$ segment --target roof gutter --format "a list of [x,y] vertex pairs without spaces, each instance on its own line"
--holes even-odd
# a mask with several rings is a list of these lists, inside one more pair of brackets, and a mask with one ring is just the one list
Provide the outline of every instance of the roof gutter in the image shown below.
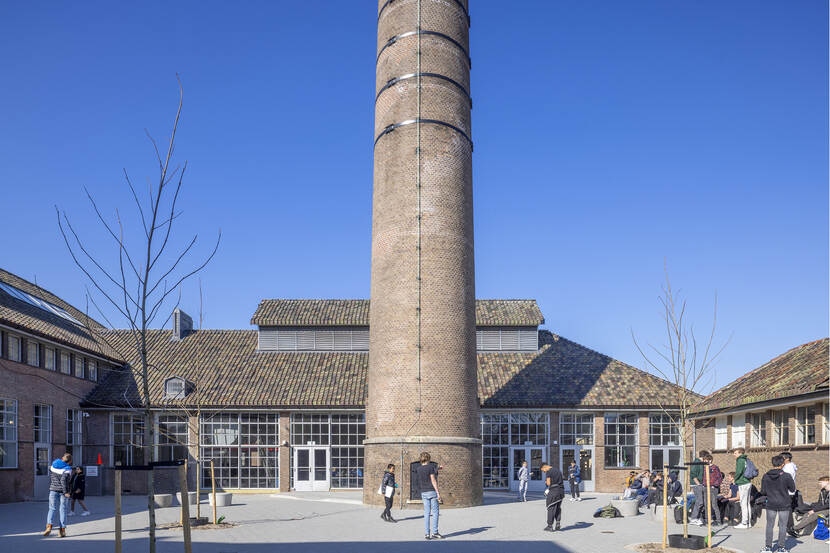
[[775,407],[786,407],[805,403],[815,399],[827,399],[828,390],[826,386],[825,388],[811,392],[794,396],[789,396],[782,398],[767,400],[736,406],[729,406],[721,408],[701,411],[689,414],[691,419],[707,418],[716,415],[728,415],[759,410],[759,409]]

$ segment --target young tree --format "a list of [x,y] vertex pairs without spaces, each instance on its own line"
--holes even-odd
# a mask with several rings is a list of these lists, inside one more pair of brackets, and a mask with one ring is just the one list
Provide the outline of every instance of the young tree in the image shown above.
[[[687,301],[680,292],[676,292],[672,287],[667,267],[664,267],[665,281],[659,298],[665,330],[664,342],[658,346],[648,343],[643,347],[632,330],[632,338],[646,365],[655,371],[666,380],[674,384],[672,388],[674,395],[671,404],[659,404],[662,411],[677,429],[683,462],[693,461],[694,452],[690,451],[692,428],[690,418],[694,406],[712,389],[714,381],[713,365],[728,343],[728,339],[720,346],[715,345],[717,322],[717,295],[715,295],[711,329],[700,343],[693,325],[689,320],[687,310]],[[685,509],[684,510],[684,535],[687,535]],[[688,478],[684,487],[688,490]],[[683,474],[688,477],[688,470]]]
[[[138,193],[125,169],[124,174],[141,228],[127,229],[121,210],[116,209],[113,222],[105,218],[92,195],[85,189],[86,195],[101,227],[102,234],[113,243],[114,250],[111,255],[93,253],[92,248],[80,236],[67,215],[56,206],[59,230],[74,262],[88,279],[87,295],[90,301],[111,328],[127,328],[116,337],[93,327],[88,329],[128,360],[138,359],[144,421],[143,430],[144,463],[152,461],[155,439],[155,427],[151,410],[149,382],[152,368],[150,364],[152,341],[148,339],[148,330],[163,316],[167,315],[160,327],[164,327],[181,299],[181,285],[204,268],[215,255],[221,239],[221,230],[212,248],[195,260],[198,233],[188,240],[178,241],[173,225],[182,212],[178,210],[178,202],[187,165],[175,166],[173,160],[175,141],[183,103],[183,90],[179,80],[179,103],[164,156],[154,139],[147,133],[155,153],[159,175],[153,180],[148,179],[146,191]],[[147,471],[147,477],[150,553],[156,551],[153,471]],[[106,305],[113,317],[109,317],[101,305]]]

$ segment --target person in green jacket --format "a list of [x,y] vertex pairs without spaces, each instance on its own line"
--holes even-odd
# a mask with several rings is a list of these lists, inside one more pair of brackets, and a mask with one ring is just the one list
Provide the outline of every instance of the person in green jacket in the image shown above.
[[[706,490],[704,478],[704,465],[692,465],[689,473],[691,486],[695,499],[691,515],[690,524],[702,524],[701,516],[705,511],[705,492]],[[710,453],[705,450],[701,450],[693,462],[698,463]]]
[[750,528],[751,513],[750,494],[752,485],[751,480],[744,476],[747,457],[744,448],[734,448],[733,453],[736,459],[735,484],[738,486],[739,500],[741,508],[741,523],[734,527],[738,529],[745,529]]

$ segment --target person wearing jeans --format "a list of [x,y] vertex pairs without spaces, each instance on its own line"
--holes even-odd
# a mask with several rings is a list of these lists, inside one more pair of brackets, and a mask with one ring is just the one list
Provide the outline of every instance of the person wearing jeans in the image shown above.
[[438,475],[436,463],[431,462],[430,454],[426,452],[422,452],[419,458],[420,464],[416,469],[415,481],[421,494],[424,510],[425,539],[441,539],[444,537],[438,532],[439,518],[439,509],[440,495],[437,477]]
[[[702,524],[701,516],[705,511],[705,497],[706,487],[704,481],[704,465],[700,464],[693,464],[689,472],[689,476],[691,484],[691,488],[695,498],[689,522],[691,524]],[[702,463],[702,460],[709,452],[703,449],[693,461],[693,463]]]
[[71,464],[72,458],[71,454],[65,453],[61,459],[55,459],[50,467],[50,476],[49,507],[46,522],[46,527],[42,535],[47,536],[50,534],[53,527],[52,523],[55,511],[59,511],[59,533],[60,537],[66,537],[66,513],[71,490],[70,481],[72,470]]
[[775,551],[786,551],[785,544],[787,536],[787,521],[791,515],[792,500],[790,494],[796,491],[795,483],[789,473],[783,471],[784,459],[780,454],[771,458],[771,463],[774,468],[767,472],[762,479],[761,494],[766,497],[766,516],[765,545],[760,553],[773,553],[773,534],[777,518],[778,526],[778,547]]
[[741,523],[734,528],[746,529],[751,527],[751,480],[744,475],[747,457],[744,448],[737,448],[733,450],[733,454],[736,458],[735,483],[738,487],[739,500],[741,508]]
[[523,461],[521,466],[518,471],[517,475],[519,483],[518,498],[519,501],[525,502],[527,501],[526,497],[528,485],[529,477],[529,471],[527,461]]

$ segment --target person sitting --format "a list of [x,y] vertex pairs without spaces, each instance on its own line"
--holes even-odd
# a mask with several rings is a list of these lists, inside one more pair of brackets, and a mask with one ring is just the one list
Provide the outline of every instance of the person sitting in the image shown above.
[[642,474],[637,476],[630,481],[628,488],[624,491],[623,499],[627,499],[632,498],[638,494],[640,489],[642,489]]
[[718,496],[718,509],[720,510],[721,518],[724,522],[731,526],[740,522],[740,508],[738,491],[738,487],[735,483],[735,472],[733,471],[724,476]]
[[796,511],[801,517],[793,526],[793,530],[789,533],[794,537],[798,537],[810,533],[815,527],[819,516],[827,519],[830,512],[830,476],[824,476],[818,479],[819,491],[818,500],[814,503],[809,504],[801,503]]
[[628,476],[624,479],[624,494],[626,490],[627,491],[630,486],[631,482],[636,478],[636,473],[633,471],[631,471]]
[[663,483],[663,476],[662,472],[655,472],[652,478],[646,494],[641,500],[641,505],[648,507],[654,504],[662,503]]

